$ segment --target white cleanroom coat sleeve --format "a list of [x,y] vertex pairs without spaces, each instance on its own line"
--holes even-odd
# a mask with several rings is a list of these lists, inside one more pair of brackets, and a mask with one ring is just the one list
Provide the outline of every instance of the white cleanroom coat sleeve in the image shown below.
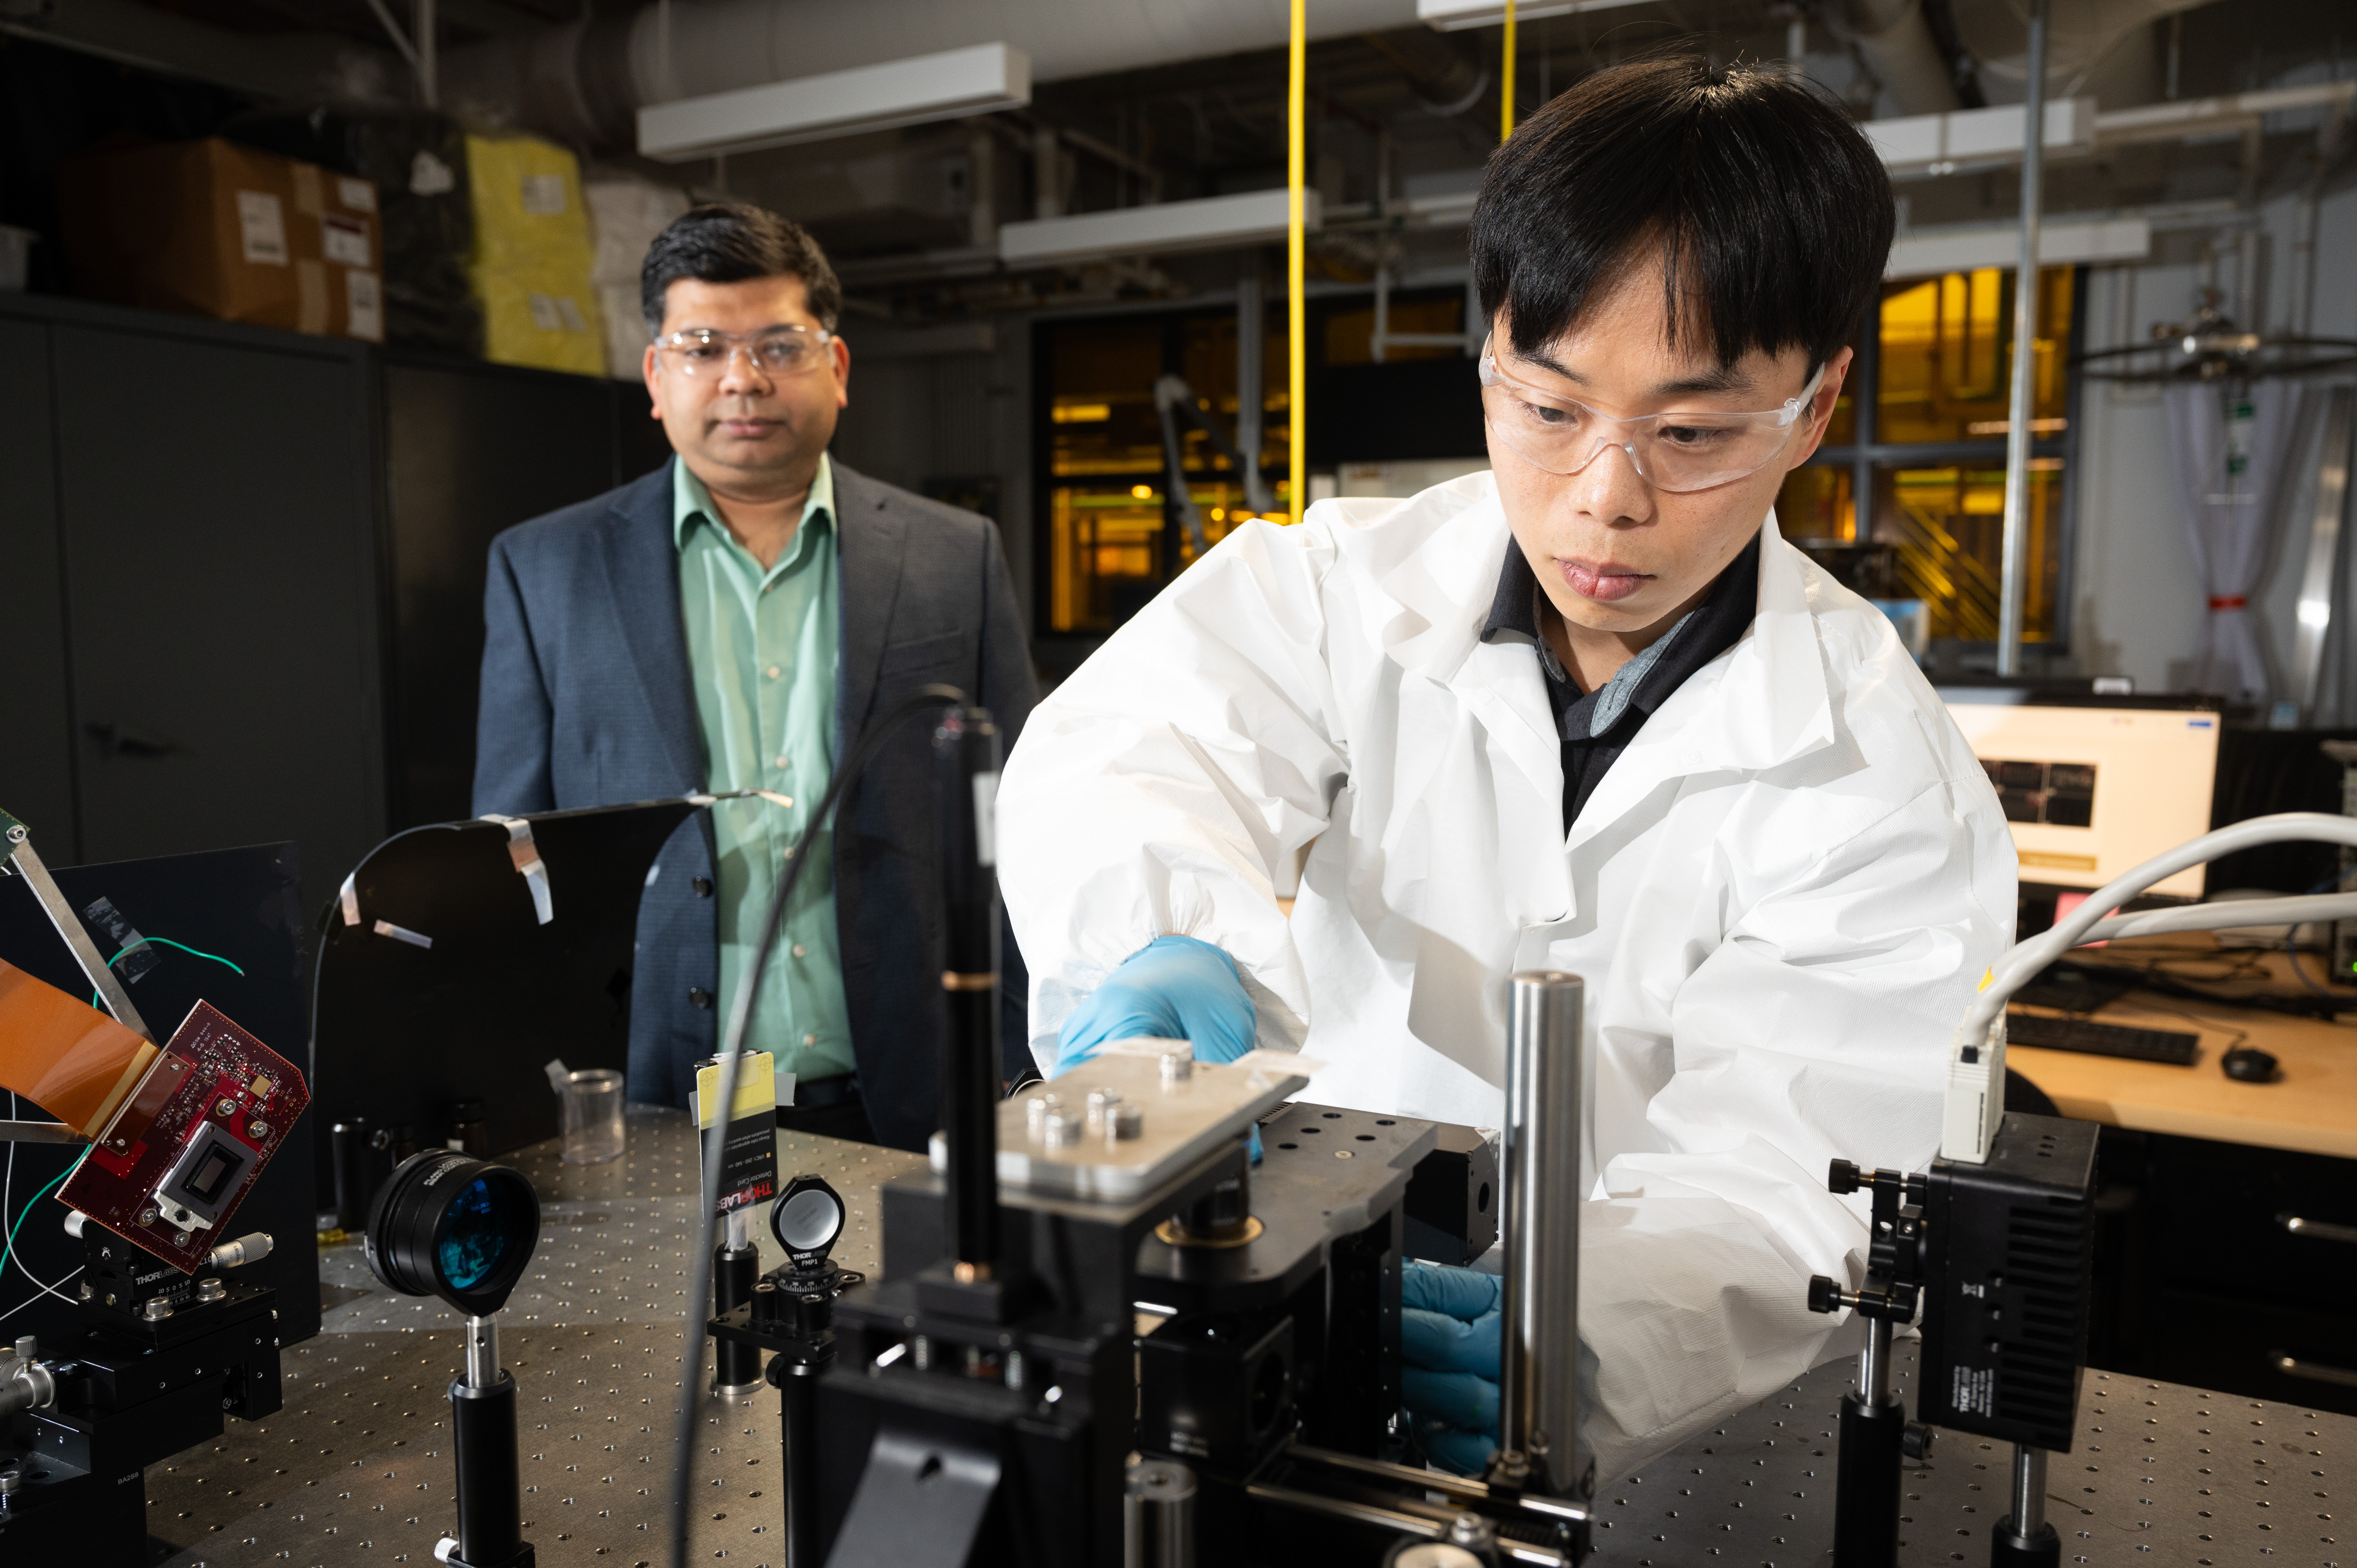
[[1057,1039],[1072,1008],[1123,961],[1161,934],[1198,936],[1228,950],[1255,1004],[1260,1046],[1297,1049],[1307,1030],[1308,986],[1287,923],[1275,901],[1273,870],[1321,831],[1346,771],[1343,737],[1335,734],[1319,585],[1335,555],[1323,526],[1253,522],[1231,535],[1134,618],[1036,710],[1006,768],[996,805],[1000,870],[1006,908],[1032,978],[1031,1045],[1043,1071],[1052,1067]]
[[1760,1400],[1863,1337],[1858,1325],[1806,1310],[1807,1279],[1817,1273],[1857,1285],[1867,1240],[1865,1197],[1835,1198],[1825,1186],[1830,1159],[1921,1170],[1936,1153],[1947,1040],[2011,927],[1986,905],[1986,894],[2012,888],[2001,825],[1980,821],[1970,791],[1942,783],[1888,811],[1792,881],[1743,908],[1669,1002],[1671,1074],[1645,1105],[1652,1148],[1620,1154],[1598,1174],[1606,1196],[1582,1205],[1580,1328],[1593,1359],[1594,1394],[1583,1428],[1606,1482]]

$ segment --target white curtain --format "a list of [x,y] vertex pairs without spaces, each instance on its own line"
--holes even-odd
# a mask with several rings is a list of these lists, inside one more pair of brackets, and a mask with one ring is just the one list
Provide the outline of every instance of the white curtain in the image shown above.
[[[2274,517],[2285,490],[2284,468],[2298,405],[2298,390],[2279,379],[2249,385],[2189,382],[2170,384],[2165,395],[2172,460],[2188,542],[2208,601],[2196,660],[2196,689],[2243,702],[2266,703],[2270,684],[2255,609],[2249,603],[2268,564]],[[2237,405],[2248,403],[2246,417]]]

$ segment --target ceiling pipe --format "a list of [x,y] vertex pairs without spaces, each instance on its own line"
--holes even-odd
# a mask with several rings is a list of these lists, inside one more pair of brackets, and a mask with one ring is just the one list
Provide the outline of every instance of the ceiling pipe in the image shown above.
[[[1107,7],[1098,0],[866,0],[856,26],[845,26],[842,0],[704,0],[701,4],[643,5],[634,13],[566,24],[447,52],[441,62],[443,101],[475,116],[524,125],[576,144],[622,150],[633,145],[636,110],[648,104],[818,75],[974,45],[1005,42],[1030,57],[1034,82],[1054,81],[1284,47],[1288,36],[1286,8],[1265,0],[1168,0]],[[1416,23],[1415,0],[1320,0],[1308,9],[1313,40],[1410,27]]]
[[1855,48],[1866,67],[1879,83],[1900,116],[1945,113],[1961,107],[1948,62],[1925,19],[1921,0],[1835,0],[1823,15],[1830,29]]

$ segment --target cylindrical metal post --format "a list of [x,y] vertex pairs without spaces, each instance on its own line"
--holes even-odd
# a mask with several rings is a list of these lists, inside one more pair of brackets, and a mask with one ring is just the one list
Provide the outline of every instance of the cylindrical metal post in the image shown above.
[[2047,1464],[2046,1451],[2026,1444],[2016,1445],[2012,1478],[2012,1511],[1992,1532],[1992,1568],[2054,1568],[2061,1561],[2060,1534],[2043,1520]]
[[1135,1458],[1127,1468],[1124,1503],[1125,1550],[1124,1568],[1195,1568],[1194,1514],[1197,1483],[1193,1471],[1186,1464]]
[[493,1382],[478,1387],[465,1380],[450,1388],[457,1466],[457,1558],[473,1568],[505,1568],[517,1555],[521,1546],[520,1492],[515,1422],[515,1385],[511,1375],[495,1371]]
[[1844,1397],[1840,1405],[1834,1560],[1836,1568],[1890,1568],[1897,1562],[1902,1445],[1907,1422],[1902,1402],[1889,1391],[1891,1323],[1882,1318],[1868,1318],[1868,1340],[1860,1354],[1857,1387]]
[[499,1375],[496,1319],[486,1316],[467,1317],[464,1342],[466,1385],[471,1389],[487,1390],[495,1387]]
[[780,1391],[783,1484],[782,1500],[785,1568],[823,1568],[819,1531],[820,1505],[816,1402],[819,1379],[835,1360],[831,1339],[823,1343],[796,1347],[771,1359],[766,1380]]
[[[714,1255],[714,1315],[722,1316],[751,1300],[759,1275],[759,1252],[750,1240],[742,1208],[727,1215],[726,1238]],[[715,1339],[715,1391],[728,1400],[743,1399],[758,1390],[763,1378],[759,1347],[729,1339]]]
[[958,1278],[968,1281],[990,1278],[1000,1251],[996,1166],[996,1115],[1001,1073],[999,1016],[1000,912],[995,869],[995,801],[1000,765],[999,736],[985,708],[948,709],[933,736],[945,915],[944,987],[951,1031],[941,1058],[941,1109],[948,1157],[945,1181],[952,1257]]
[[2001,550],[1997,671],[2000,676],[2018,675],[2029,566],[2029,462],[2035,434],[2032,429],[2042,174],[2042,137],[2046,95],[2048,0],[2030,0],[2021,192],[2019,254],[2016,282],[2012,364]]
[[1500,1477],[1544,1495],[1574,1496],[1584,1490],[1577,1453],[1577,1298],[1582,982],[1567,972],[1529,972],[1514,974],[1510,996],[1501,1180],[1505,1196]]

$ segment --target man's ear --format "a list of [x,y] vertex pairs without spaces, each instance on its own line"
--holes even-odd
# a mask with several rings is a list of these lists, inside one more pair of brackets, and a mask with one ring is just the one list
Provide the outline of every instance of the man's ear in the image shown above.
[[660,358],[656,347],[651,342],[646,348],[642,360],[642,379],[651,402],[650,416],[659,421],[662,418],[659,389]]
[[1832,415],[1856,354],[1852,349],[1844,347],[1828,359],[1808,413],[1812,427],[1809,436],[1787,465],[1787,472],[1806,463],[1822,444],[1825,433],[1829,430]]

